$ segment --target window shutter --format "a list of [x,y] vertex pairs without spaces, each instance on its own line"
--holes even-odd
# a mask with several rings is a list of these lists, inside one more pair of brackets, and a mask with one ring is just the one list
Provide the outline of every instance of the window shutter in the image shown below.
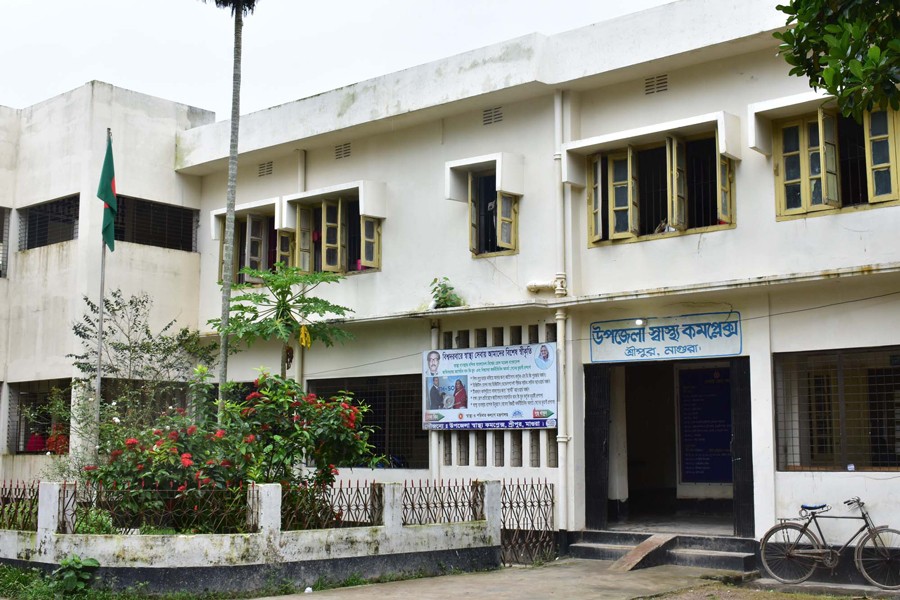
[[892,111],[886,110],[874,111],[866,114],[864,120],[864,130],[866,145],[867,182],[869,202],[880,202],[898,199],[898,183],[896,149],[893,141],[896,140],[895,127],[896,114]]
[[601,182],[601,174],[600,172],[601,160],[600,156],[595,156],[591,161],[590,169],[591,179],[589,191],[588,204],[589,235],[592,242],[599,242],[602,238],[602,205]]
[[820,155],[822,159],[822,193],[824,205],[833,207],[840,207],[838,180],[837,149],[837,115],[833,112],[820,109],[818,119],[820,146]]
[[362,266],[370,268],[380,268],[380,239],[381,233],[379,220],[373,217],[361,216],[360,219],[361,243],[362,251],[360,261]]
[[469,172],[468,177],[469,218],[470,223],[469,240],[470,251],[473,255],[478,253],[478,210],[474,186],[474,177],[473,173]]
[[719,224],[732,224],[732,219],[733,163],[731,159],[723,155],[719,151],[719,133],[717,130],[716,135],[717,179],[717,190],[718,194],[717,205],[717,218]]
[[668,197],[669,201],[668,220],[668,225],[682,232],[687,227],[686,170],[686,147],[684,141],[674,137],[666,137],[667,161],[669,168]]
[[[266,225],[265,217],[251,214],[247,216],[246,226],[245,247],[245,265],[249,268],[257,270],[262,270],[266,268],[264,261],[264,255],[266,247],[265,233]],[[259,283],[261,280],[257,278],[246,276],[244,281]]]
[[628,169],[630,176],[630,185],[628,190],[629,210],[629,231],[632,236],[637,236],[639,232],[639,206],[638,202],[639,198],[637,164],[634,155],[633,147],[629,145],[628,150]]
[[500,248],[512,250],[516,248],[517,202],[517,198],[512,195],[498,192],[497,197],[498,208],[496,213],[497,221],[496,225],[497,237],[497,244]]
[[338,198],[338,207],[339,225],[338,234],[340,242],[339,249],[338,260],[339,272],[346,272],[349,270],[348,259],[348,237],[347,214],[347,205],[342,198]]
[[312,223],[313,217],[311,208],[302,207],[298,207],[297,214],[297,252],[296,265],[304,272],[308,273],[312,271]]
[[322,206],[322,269],[325,271],[340,272],[340,207],[339,202],[333,201],[323,201]]
[[282,262],[286,268],[294,266],[293,255],[294,236],[291,232],[285,231],[277,231],[276,262]]

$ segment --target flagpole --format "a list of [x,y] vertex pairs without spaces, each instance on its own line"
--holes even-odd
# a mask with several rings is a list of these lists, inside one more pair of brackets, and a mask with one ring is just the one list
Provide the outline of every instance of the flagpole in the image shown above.
[[96,437],[94,441],[95,447],[99,442],[100,405],[101,391],[102,367],[103,337],[105,284],[106,243],[101,239],[101,246],[100,293],[98,323],[98,334],[97,367],[95,387],[95,402],[93,408],[94,423],[95,431],[92,432],[92,437]]

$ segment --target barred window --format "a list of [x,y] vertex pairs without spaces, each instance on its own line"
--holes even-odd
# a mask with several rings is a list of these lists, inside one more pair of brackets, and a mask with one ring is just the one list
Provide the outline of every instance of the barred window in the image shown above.
[[197,252],[197,238],[196,233],[199,221],[199,211],[182,207],[130,197],[117,196],[118,206],[115,222],[115,240],[191,252]]
[[320,396],[331,396],[342,390],[352,392],[356,400],[369,406],[371,410],[366,416],[364,423],[375,427],[375,431],[370,440],[377,454],[385,455],[391,468],[428,468],[428,443],[427,432],[421,429],[422,418],[421,375],[393,376],[327,379],[308,381],[309,390]]
[[[12,453],[40,453],[63,450],[53,445],[53,436],[59,434],[51,409],[52,394],[59,394],[63,401],[68,402],[70,381],[66,379],[53,380],[36,381],[10,385],[10,421],[8,447]],[[68,422],[59,425],[67,432]]]
[[9,228],[9,209],[0,207],[0,278],[5,278],[7,275]]
[[900,346],[889,347],[778,354],[774,355],[776,415],[777,465],[781,471],[808,470],[900,470]]
[[78,235],[79,195],[75,195],[20,210],[19,233],[19,250],[27,250],[76,239]]

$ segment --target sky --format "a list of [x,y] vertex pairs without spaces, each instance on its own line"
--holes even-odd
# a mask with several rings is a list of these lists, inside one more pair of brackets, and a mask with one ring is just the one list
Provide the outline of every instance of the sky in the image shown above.
[[[342,1],[258,0],[256,11],[246,18],[243,35],[241,115],[530,33],[558,33],[665,3],[671,0],[346,0]],[[233,27],[230,12],[199,0],[0,0],[0,57],[0,105],[21,109],[78,87],[94,79],[121,87],[214,111],[218,121],[230,117]]]

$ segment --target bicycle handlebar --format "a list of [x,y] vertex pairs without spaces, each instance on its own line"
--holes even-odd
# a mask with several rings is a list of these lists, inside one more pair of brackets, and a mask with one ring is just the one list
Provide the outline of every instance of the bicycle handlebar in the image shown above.
[[860,507],[864,506],[864,502],[858,497],[853,497],[843,502],[849,507]]

